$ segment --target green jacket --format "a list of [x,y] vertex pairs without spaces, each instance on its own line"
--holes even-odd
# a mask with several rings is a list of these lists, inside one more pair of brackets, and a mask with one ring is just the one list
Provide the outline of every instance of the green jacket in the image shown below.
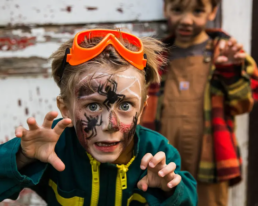
[[[167,139],[155,132],[137,125],[135,138],[136,142],[134,150],[135,155],[127,165],[118,165],[106,163],[101,164],[87,154],[78,142],[74,128],[66,128],[62,134],[55,148],[57,154],[67,167],[63,172],[56,171],[51,165],[38,161],[31,164],[18,171],[16,164],[16,154],[20,146],[20,138],[15,138],[4,144],[0,145],[0,202],[7,198],[16,199],[23,188],[30,188],[35,191],[50,205],[80,206],[84,205],[97,206],[107,205],[109,206],[146,205],[147,202],[149,206],[168,205],[181,205],[188,206],[197,205],[197,200],[196,183],[192,176],[187,172],[180,171],[180,156],[176,149],[168,143]],[[146,193],[137,188],[137,182],[146,175],[146,171],[140,170],[140,163],[143,156],[147,153],[151,153],[154,155],[160,151],[166,152],[166,163],[173,162],[177,165],[176,173],[180,174],[182,178],[181,183],[176,187],[172,196],[166,197],[162,190],[155,188],[149,188]],[[56,120],[53,125],[54,126],[59,120]]]

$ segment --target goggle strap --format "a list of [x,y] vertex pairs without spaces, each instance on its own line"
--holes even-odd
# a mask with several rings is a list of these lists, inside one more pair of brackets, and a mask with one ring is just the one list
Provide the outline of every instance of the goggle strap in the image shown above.
[[63,59],[62,62],[61,66],[60,67],[59,78],[60,76],[59,85],[61,82],[62,78],[65,68],[66,67],[68,63],[67,62],[67,55],[70,54],[70,48],[66,48],[65,54]]

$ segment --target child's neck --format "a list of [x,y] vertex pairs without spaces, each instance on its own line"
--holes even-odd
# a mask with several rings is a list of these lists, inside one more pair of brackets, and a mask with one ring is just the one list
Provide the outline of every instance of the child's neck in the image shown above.
[[116,161],[112,163],[117,164],[127,164],[131,159],[133,155],[134,141],[134,139],[132,139],[132,140],[129,144],[120,155]]
[[190,41],[185,42],[181,41],[177,38],[175,40],[175,46],[183,48],[191,47],[190,46],[202,43],[208,39],[209,37],[205,31],[204,29],[202,32],[193,39]]

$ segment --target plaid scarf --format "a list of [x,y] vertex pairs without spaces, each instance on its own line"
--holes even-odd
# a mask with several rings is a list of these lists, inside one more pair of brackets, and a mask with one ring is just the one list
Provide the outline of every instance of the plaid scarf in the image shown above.
[[[215,183],[221,181],[229,181],[231,186],[237,183],[241,180],[241,166],[242,162],[234,131],[234,116],[240,114],[251,111],[253,103],[249,77],[257,73],[256,65],[253,59],[248,56],[242,65],[225,65],[221,66],[212,64],[205,90],[204,101],[204,127],[202,148],[198,174],[198,180],[202,182],[211,183]],[[142,125],[156,131],[160,131],[160,122],[162,110],[163,97],[166,78],[167,68],[160,69],[161,80],[161,84],[156,84],[150,85],[149,90],[148,106],[146,107],[142,117]],[[214,59],[219,55],[219,50],[218,45],[221,39],[227,40],[231,37],[220,30],[210,30],[206,32],[212,40]],[[163,41],[169,48],[174,42],[174,37],[169,37]],[[165,56],[169,56],[168,52]]]

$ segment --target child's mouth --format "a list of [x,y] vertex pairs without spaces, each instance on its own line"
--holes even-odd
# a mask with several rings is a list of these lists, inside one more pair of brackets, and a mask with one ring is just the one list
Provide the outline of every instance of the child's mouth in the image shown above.
[[182,36],[190,36],[192,33],[190,30],[180,29],[179,28],[178,33]]
[[97,149],[103,152],[113,152],[118,146],[120,142],[98,142],[94,143],[94,144],[96,148]]

